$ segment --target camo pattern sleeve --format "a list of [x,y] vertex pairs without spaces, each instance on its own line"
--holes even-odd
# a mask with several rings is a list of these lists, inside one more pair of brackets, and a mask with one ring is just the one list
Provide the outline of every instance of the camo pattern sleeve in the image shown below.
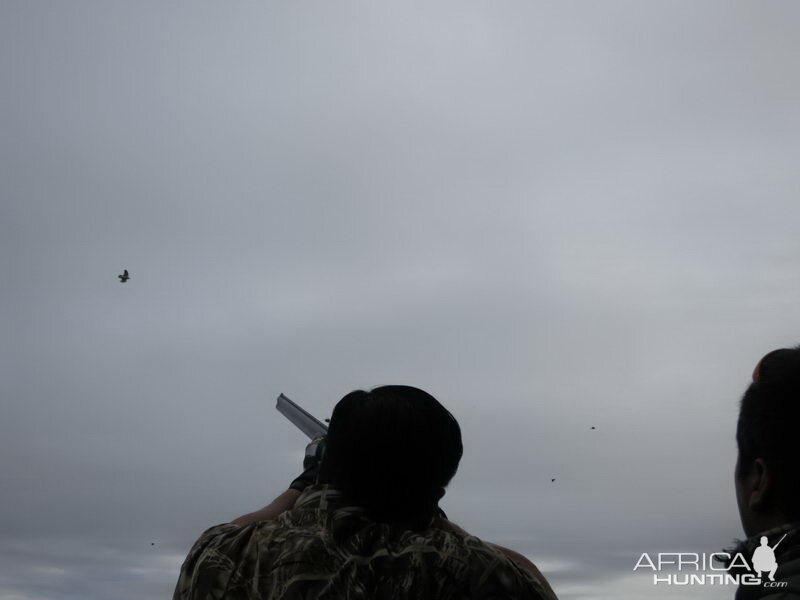
[[224,524],[207,529],[192,547],[181,569],[173,600],[428,600],[556,600],[536,576],[476,537],[433,527],[420,531],[411,531],[367,519],[360,507],[350,506],[339,492],[327,484],[308,486],[292,510],[284,513],[275,520],[258,522],[243,526]]

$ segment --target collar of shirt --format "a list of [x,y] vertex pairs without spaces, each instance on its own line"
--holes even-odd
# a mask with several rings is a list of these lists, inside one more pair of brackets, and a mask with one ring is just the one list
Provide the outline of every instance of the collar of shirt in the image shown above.
[[[795,521],[755,534],[743,540],[735,540],[733,546],[724,550],[732,557],[739,553],[749,558],[760,544],[761,537],[766,536],[770,547],[774,549],[776,544],[780,541],[780,546],[777,549],[775,554],[780,563],[788,558],[796,556],[800,550],[800,521]],[[730,564],[731,557],[726,563]],[[784,534],[787,536],[781,541]]]
[[[342,492],[331,484],[314,484],[306,487],[294,504],[293,510],[306,511],[312,511],[320,515],[327,513],[333,513],[333,519],[340,519],[350,517],[359,517],[370,520],[363,507],[355,505],[344,496]],[[437,518],[432,517],[427,527],[433,527]],[[401,530],[407,528],[403,523],[395,523]]]
[[301,510],[310,510],[332,512],[345,511],[351,514],[360,514],[364,512],[363,507],[355,506],[344,496],[342,492],[330,484],[314,484],[308,486],[301,494],[296,501],[293,508]]

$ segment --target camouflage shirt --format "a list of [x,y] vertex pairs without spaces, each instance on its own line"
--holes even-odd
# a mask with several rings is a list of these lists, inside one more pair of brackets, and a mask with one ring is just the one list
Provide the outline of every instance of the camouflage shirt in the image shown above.
[[289,600],[309,599],[340,600],[446,600],[485,600],[516,599],[547,600],[554,598],[534,574],[520,567],[504,554],[473,536],[435,527],[416,532],[366,519],[362,508],[350,505],[338,490],[322,483],[308,487],[298,499],[293,509],[283,513],[276,520],[256,522],[241,526],[229,523],[215,526],[205,531],[191,549],[182,567],[173,600]]
[[[756,576],[762,579],[761,585],[740,585],[735,596],[735,600],[800,600],[800,522],[793,522],[756,534],[739,542],[735,546],[724,551],[731,556],[739,553],[752,563],[755,550],[760,546],[762,535],[767,537],[769,546],[773,548],[777,569],[774,575],[775,583],[768,583],[768,572],[759,572]],[[749,569],[730,570],[732,573],[753,574]],[[726,561],[726,566],[730,566],[730,561]]]

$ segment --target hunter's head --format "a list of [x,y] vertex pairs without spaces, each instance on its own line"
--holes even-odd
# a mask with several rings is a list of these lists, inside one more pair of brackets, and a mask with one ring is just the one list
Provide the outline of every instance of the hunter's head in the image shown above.
[[459,426],[456,420],[433,396],[415,387],[398,385],[385,385],[368,391],[358,390],[345,395],[335,407],[331,418],[319,480],[333,484],[353,503],[364,507],[370,517],[382,522],[403,523],[414,529],[421,529],[428,525],[435,512],[445,487],[456,472],[463,451]]
[[800,445],[796,442],[800,424],[800,346],[792,349],[781,349],[770,352],[759,361],[753,373],[752,380],[741,401],[736,436],[738,448],[738,456],[735,472],[736,495],[744,531],[749,536],[759,532],[800,518],[800,478],[797,473],[800,466]]

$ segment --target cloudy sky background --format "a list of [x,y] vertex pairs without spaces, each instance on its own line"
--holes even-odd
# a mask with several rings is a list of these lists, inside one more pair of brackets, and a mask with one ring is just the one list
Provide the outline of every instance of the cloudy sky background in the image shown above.
[[[273,409],[282,391],[322,418],[350,390],[395,382],[420,386],[439,398],[461,421],[465,446],[463,463],[442,504],[452,519],[479,537],[518,549],[540,565],[562,599],[731,598],[733,587],[693,590],[653,587],[650,575],[631,572],[641,552],[716,551],[741,534],[732,486],[736,405],[756,361],[771,348],[800,343],[798,271],[800,80],[797,69],[800,6],[792,2],[235,2],[17,2],[0,4],[0,67],[3,80],[0,152],[0,393],[0,600],[169,598],[188,547],[205,528],[265,505],[297,475],[305,439]],[[133,278],[122,286],[115,277],[126,267]]]

